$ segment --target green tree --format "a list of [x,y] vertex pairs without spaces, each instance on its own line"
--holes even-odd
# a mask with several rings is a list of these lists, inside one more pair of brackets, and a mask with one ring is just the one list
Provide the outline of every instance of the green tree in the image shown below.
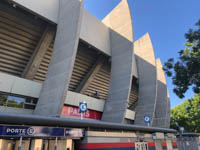
[[167,76],[172,77],[173,83],[175,85],[174,92],[178,97],[183,98],[185,93],[189,88],[191,86],[195,94],[200,94],[200,20],[196,23],[197,29],[194,29],[196,30],[190,29],[185,35],[185,37],[187,41],[185,44],[185,49],[180,51],[178,60],[175,62],[173,58],[171,58],[166,62],[165,63],[164,68],[163,68],[167,75]]
[[6,104],[6,103],[8,96],[4,95],[0,95],[0,106],[5,106]]
[[172,109],[171,110],[171,128],[178,130],[178,128],[176,124],[177,123],[182,127],[184,127],[186,132],[196,132],[200,133],[200,95],[195,95],[194,98],[189,99],[184,101],[184,103],[175,107]]
[[10,107],[23,108],[24,102],[17,103],[19,102],[14,99],[9,99],[11,100],[8,100],[7,106]]

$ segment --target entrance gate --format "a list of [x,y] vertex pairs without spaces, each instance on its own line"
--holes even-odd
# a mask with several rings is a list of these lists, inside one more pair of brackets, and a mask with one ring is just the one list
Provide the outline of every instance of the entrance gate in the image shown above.
[[[50,140],[36,139],[22,140],[21,150],[55,150],[55,140]],[[0,150],[18,150],[19,140],[11,139],[13,140],[4,139],[0,139]],[[57,150],[74,150],[73,145],[73,141],[72,139],[69,139],[65,140],[58,140],[57,146]]]
[[82,129],[61,128],[46,127],[30,126],[29,126],[0,126],[0,150],[74,150],[74,146],[73,139],[79,139],[83,137],[84,135],[84,130]]

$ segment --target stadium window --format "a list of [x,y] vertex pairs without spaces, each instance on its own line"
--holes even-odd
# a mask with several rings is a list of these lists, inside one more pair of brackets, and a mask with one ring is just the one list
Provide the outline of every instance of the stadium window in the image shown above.
[[37,99],[35,98],[33,98],[27,97],[25,100],[24,108],[27,109],[35,109],[35,107],[37,103]]
[[0,106],[11,107],[19,108],[30,109],[35,109],[35,107],[37,103],[37,98],[26,97],[13,95],[5,93],[0,93]]
[[20,108],[24,108],[24,105],[25,99],[21,97],[12,96],[8,96],[7,103],[7,107],[13,107]]

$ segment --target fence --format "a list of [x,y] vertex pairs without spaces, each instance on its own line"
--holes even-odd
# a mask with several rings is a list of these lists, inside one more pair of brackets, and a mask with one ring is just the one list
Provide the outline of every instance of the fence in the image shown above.
[[179,150],[200,150],[200,144],[199,146],[200,142],[200,134],[194,133],[185,133],[177,135],[177,139],[178,145]]

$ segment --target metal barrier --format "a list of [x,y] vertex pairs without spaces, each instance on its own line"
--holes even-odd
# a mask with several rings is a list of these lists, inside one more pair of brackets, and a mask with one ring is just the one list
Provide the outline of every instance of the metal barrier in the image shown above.
[[194,133],[185,133],[177,135],[177,139],[178,145],[179,150],[200,150],[199,144],[199,140],[200,134]]

